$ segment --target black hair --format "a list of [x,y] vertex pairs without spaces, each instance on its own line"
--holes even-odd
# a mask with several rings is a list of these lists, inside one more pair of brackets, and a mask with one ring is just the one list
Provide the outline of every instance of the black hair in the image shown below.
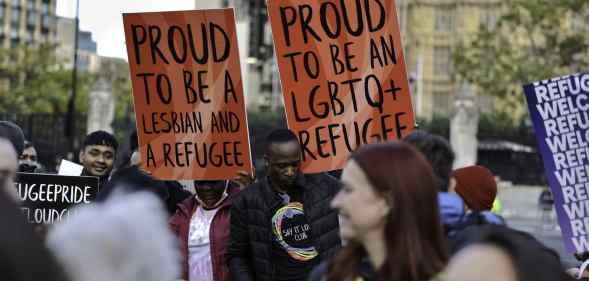
[[116,189],[121,188],[128,192],[143,191],[149,191],[153,193],[165,202],[169,197],[168,190],[162,184],[162,182],[155,179],[141,170],[136,166],[130,166],[118,170],[113,174],[108,182],[102,187],[97,196],[97,201],[105,201]]
[[118,151],[116,159],[114,166],[116,170],[121,169],[127,167],[131,165],[131,159],[132,155],[138,148],[137,130],[133,130],[129,136],[128,143],[122,145],[120,151]]
[[23,150],[26,149],[30,148],[34,148],[34,144],[31,142],[27,140],[24,141],[24,146]]
[[453,251],[456,252],[471,245],[486,245],[498,247],[510,256],[513,265],[520,281],[533,281],[568,280],[563,278],[567,275],[563,272],[561,262],[558,253],[544,245],[531,235],[527,233],[509,228],[505,226],[495,225],[483,225],[469,228],[458,237],[461,241]]
[[0,121],[0,138],[4,138],[8,140],[12,144],[14,148],[17,153],[17,157],[21,155],[24,148],[24,144],[25,140],[24,135],[22,130],[19,126],[12,122],[8,121]]
[[447,191],[455,155],[450,145],[446,139],[438,135],[428,133],[421,130],[415,130],[403,139],[403,141],[412,145],[424,154],[432,167],[438,183],[437,184],[441,191]]
[[298,139],[294,133],[291,130],[287,129],[276,129],[269,133],[266,138],[265,147],[265,152],[267,155],[270,151],[270,147],[272,144],[283,143],[294,141],[298,143]]
[[135,130],[133,130],[129,137],[129,147],[131,152],[132,152],[138,149],[138,138],[137,131]]
[[116,152],[118,148],[118,143],[114,136],[111,134],[105,131],[100,130],[91,133],[86,136],[84,140],[82,145],[82,149],[85,149],[87,146],[92,145],[103,145],[113,147],[114,151]]

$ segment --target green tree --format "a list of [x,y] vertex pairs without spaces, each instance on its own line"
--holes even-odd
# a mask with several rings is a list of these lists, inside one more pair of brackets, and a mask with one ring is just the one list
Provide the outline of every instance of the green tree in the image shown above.
[[[55,54],[56,45],[42,44],[38,46],[20,45],[14,48],[6,49],[0,49],[0,111],[4,112],[27,113],[64,113],[67,109],[68,98],[72,88],[72,70],[65,69],[63,63],[59,61]],[[88,106],[87,101],[88,94],[94,81],[94,75],[79,71],[78,76],[76,106],[77,112],[85,112]]]
[[516,124],[526,113],[524,97],[522,90],[522,85],[535,81],[576,72],[589,66],[588,45],[589,47],[589,23],[586,19],[589,14],[589,0],[504,0],[496,26],[481,26],[479,32],[468,42],[462,42],[454,53],[454,64],[459,80],[470,82],[478,87],[480,93],[497,97],[500,103],[496,110],[508,112]]

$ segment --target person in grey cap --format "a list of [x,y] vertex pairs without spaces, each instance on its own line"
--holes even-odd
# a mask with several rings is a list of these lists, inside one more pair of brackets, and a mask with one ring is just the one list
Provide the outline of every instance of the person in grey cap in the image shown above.
[[21,128],[13,122],[7,121],[0,121],[0,138],[4,138],[8,140],[13,145],[16,152],[19,157],[23,151],[24,147],[25,138]]

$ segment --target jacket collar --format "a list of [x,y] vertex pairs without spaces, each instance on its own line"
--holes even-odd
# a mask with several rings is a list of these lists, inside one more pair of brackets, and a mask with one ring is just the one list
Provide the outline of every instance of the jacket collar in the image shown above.
[[[272,210],[279,206],[283,201],[276,194],[276,190],[272,186],[271,180],[267,175],[263,180],[261,187],[261,195],[262,199],[266,202],[266,205],[269,210]],[[295,181],[296,188],[300,188],[304,190],[304,194],[306,194],[312,187],[307,180],[305,175],[301,172],[299,172]],[[304,195],[303,198],[306,196]]]

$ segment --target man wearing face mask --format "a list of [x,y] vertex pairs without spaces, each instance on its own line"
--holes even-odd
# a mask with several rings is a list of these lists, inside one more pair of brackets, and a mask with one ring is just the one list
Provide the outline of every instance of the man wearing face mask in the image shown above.
[[28,141],[24,141],[24,147],[23,151],[19,157],[19,162],[18,160],[19,168],[19,172],[34,173],[38,173],[42,172],[42,165],[38,162],[37,151],[33,144]]
[[170,227],[179,240],[182,259],[182,279],[190,281],[231,281],[226,254],[229,241],[230,217],[230,209],[233,199],[239,192],[239,186],[227,180],[225,181],[194,181],[196,193],[178,205],[179,208],[169,221]]

